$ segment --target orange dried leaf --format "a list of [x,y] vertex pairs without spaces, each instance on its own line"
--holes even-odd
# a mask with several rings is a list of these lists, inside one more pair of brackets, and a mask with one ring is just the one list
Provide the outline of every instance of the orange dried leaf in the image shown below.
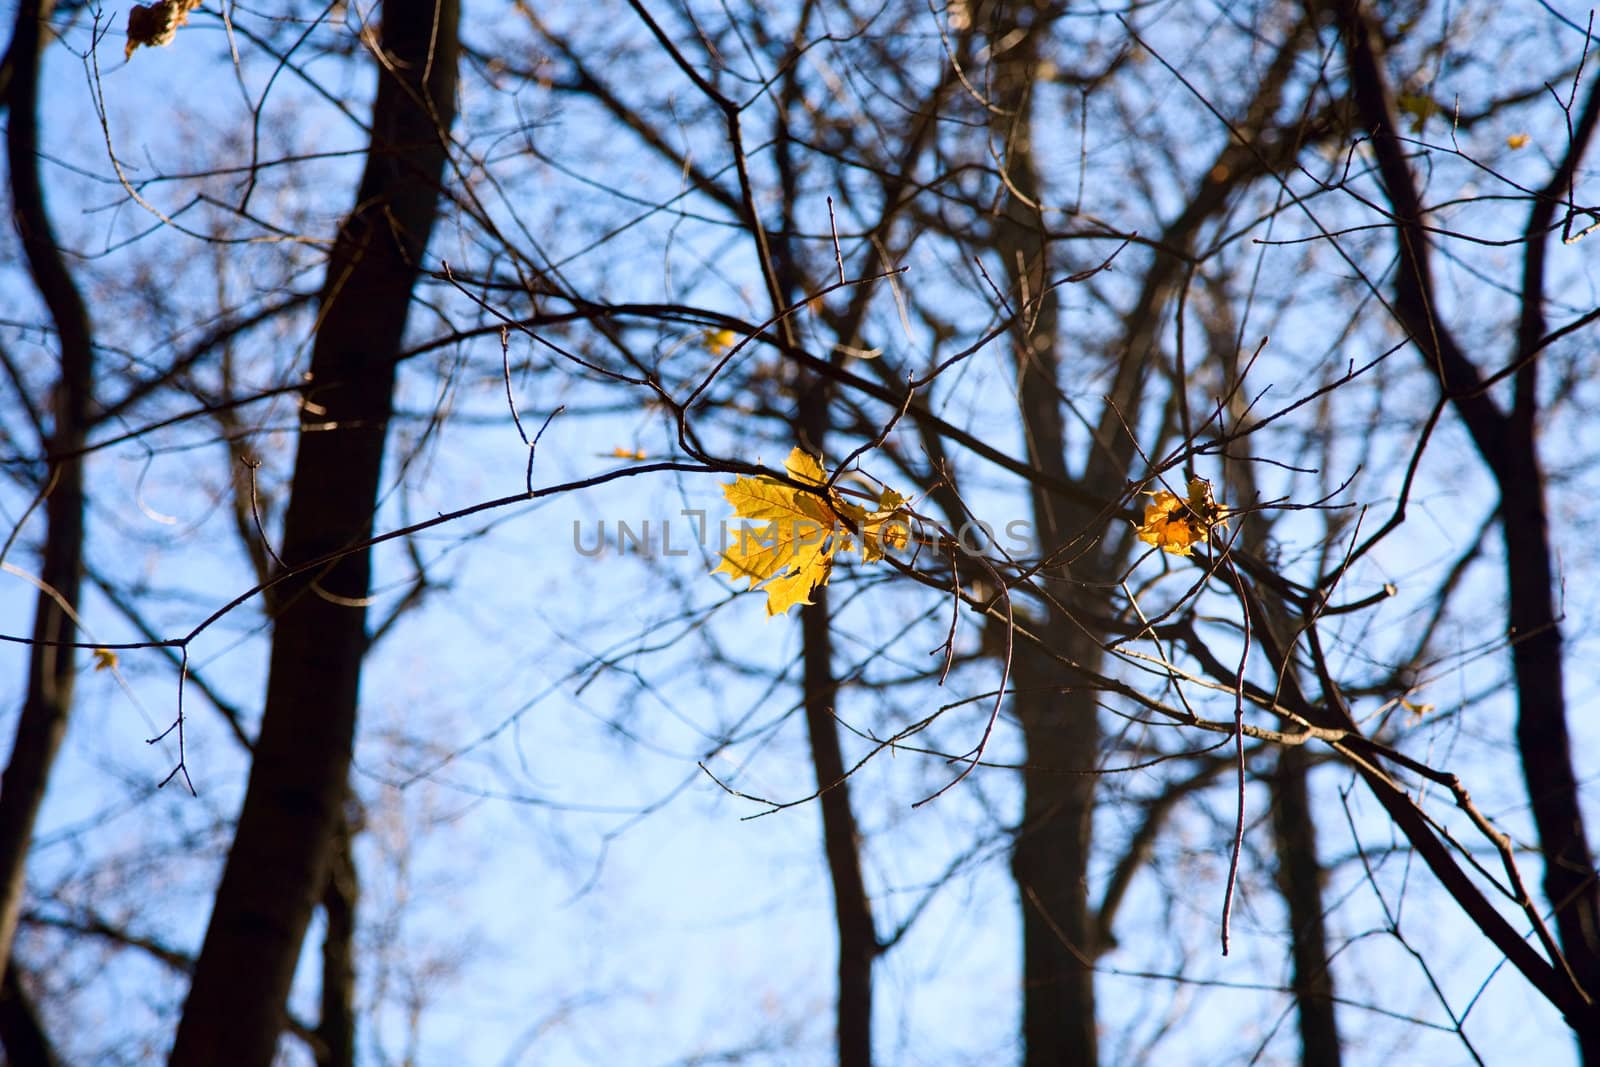
[[160,0],[150,5],[134,5],[129,11],[126,30],[125,59],[129,58],[139,46],[158,47],[170,44],[175,37],[177,29],[187,23],[189,13],[200,5],[200,0]]
[[1165,489],[1149,493],[1152,499],[1145,509],[1143,523],[1136,528],[1139,539],[1175,555],[1191,556],[1194,545],[1208,541],[1211,528],[1226,521],[1227,508],[1214,502],[1210,483],[1204,479],[1192,478],[1189,483],[1187,500]]

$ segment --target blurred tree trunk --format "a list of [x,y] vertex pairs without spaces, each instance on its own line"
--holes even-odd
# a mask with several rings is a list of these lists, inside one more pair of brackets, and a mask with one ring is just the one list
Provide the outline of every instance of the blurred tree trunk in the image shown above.
[[34,283],[46,306],[60,350],[60,369],[53,398],[53,425],[43,447],[50,463],[42,481],[46,534],[29,656],[26,693],[7,767],[0,781],[0,959],[9,959],[24,894],[26,863],[35,823],[65,731],[74,689],[75,655],[70,643],[78,640],[76,616],[83,570],[84,502],[82,455],[90,420],[93,355],[89,316],[60,250],[47,213],[39,169],[38,116],[40,68],[52,0],[20,0],[7,59],[10,67],[6,140],[12,216]]
[[352,845],[352,834],[349,817],[340,818],[321,900],[326,922],[322,955],[321,1011],[316,1033],[321,1046],[317,1051],[317,1067],[353,1067],[355,1060],[355,922],[360,886]]
[[[1100,738],[1094,689],[1086,685],[1066,686],[1047,655],[1019,647],[1016,657],[1014,709],[1023,726],[1027,745],[1024,811],[1013,849],[1012,865],[1022,902],[1024,971],[1023,1034],[1027,1066],[1098,1063],[1093,966],[1096,951],[1088,901],[1087,869],[1091,842],[1095,777],[1090,771]],[[1060,628],[1045,626],[1044,634],[1060,634]]]
[[[1024,958],[1022,1026],[1026,1067],[1067,1064],[1090,1067],[1099,1062],[1093,966],[1098,952],[1088,886],[1096,781],[1094,772],[1100,745],[1099,695],[1087,676],[1101,667],[1100,643],[1065,613],[1063,599],[1077,600],[1091,566],[1086,553],[1068,547],[1093,518],[1081,507],[1036,484],[1031,489],[1035,533],[1042,556],[1053,557],[1034,580],[1051,596],[1043,619],[1036,624],[1040,642],[1018,641],[1014,650],[1012,706],[1026,742],[1023,813],[1013,846],[1012,867],[1020,898]],[[1059,382],[1060,323],[1056,298],[1044,291],[1050,268],[1043,220],[1037,206],[1042,185],[1032,143],[1039,42],[1050,26],[1048,4],[997,5],[986,28],[992,41],[1011,41],[995,62],[995,98],[1002,112],[996,120],[1011,191],[994,222],[993,248],[1004,268],[1016,323],[1012,332],[1019,410],[1030,465],[1058,484],[1070,482]],[[1069,578],[1067,559],[1084,556]]]
[[1336,1023],[1332,977],[1329,967],[1323,895],[1323,871],[1317,853],[1316,824],[1311,812],[1308,785],[1310,757],[1304,746],[1287,745],[1281,749],[1273,785],[1273,829],[1278,861],[1278,881],[1288,909],[1291,941],[1292,978],[1302,1049],[1302,1067],[1341,1067],[1342,1047]]
[[851,804],[850,791],[834,714],[837,687],[832,675],[832,635],[826,586],[814,590],[812,604],[801,608],[804,649],[804,708],[820,796],[824,845],[833,889],[839,946],[837,1004],[837,1050],[839,1067],[871,1067],[872,968],[879,949],[871,904],[866,891],[859,854],[859,835]]
[[[836,1046],[838,1067],[870,1067],[872,1060],[873,965],[881,949],[861,864],[860,842],[835,714],[838,686],[833,673],[832,617],[826,585],[812,592],[812,603],[801,607],[803,654],[803,704],[823,823],[823,842],[834,898],[838,953],[836,1003]],[[782,193],[781,233],[768,235],[776,311],[796,300],[805,288],[802,270],[788,236],[797,230],[793,212],[798,201],[789,114],[802,100],[795,77],[783,81],[774,152]],[[825,444],[831,421],[832,384],[826,377],[807,375],[799,380],[794,429],[801,448],[825,459]],[[778,327],[790,345],[796,344],[791,322],[786,318]]]
[[[1274,772],[1269,780],[1272,793],[1272,831],[1277,864],[1276,881],[1288,914],[1291,989],[1295,998],[1302,1067],[1341,1067],[1342,1043],[1338,1029],[1327,931],[1325,894],[1326,872],[1318,855],[1316,818],[1311,806],[1310,777],[1314,762],[1306,745],[1281,745]],[[1253,619],[1257,640],[1279,680],[1280,692],[1289,690],[1297,701],[1307,702],[1299,661],[1274,661],[1274,650],[1293,647],[1298,629],[1293,612],[1277,597],[1264,596],[1261,616]],[[1241,328],[1229,305],[1218,301],[1205,317],[1206,358],[1225,369],[1224,381],[1237,381],[1242,371],[1238,341]],[[1230,500],[1252,501],[1261,499],[1254,444],[1248,437],[1230,454]],[[1235,544],[1256,558],[1266,558],[1273,550],[1271,521],[1259,515],[1238,523]],[[1246,419],[1250,399],[1235,389],[1226,401],[1236,421]]]
[[47,1036],[44,1032],[34,1005],[23,988],[14,958],[6,967],[0,986],[0,1047],[5,1053],[4,1062],[12,1067],[58,1067],[59,1061]]
[[341,814],[354,739],[371,565],[370,550],[359,546],[371,536],[395,374],[412,290],[435,219],[455,101],[459,9],[455,0],[391,0],[383,5],[380,67],[368,157],[355,208],[342,226],[327,270],[281,552],[292,567],[342,552],[338,559],[280,585],[265,708],[242,812],[172,1052],[174,1065],[270,1065],[284,1017],[285,1005],[309,918],[325,884]]

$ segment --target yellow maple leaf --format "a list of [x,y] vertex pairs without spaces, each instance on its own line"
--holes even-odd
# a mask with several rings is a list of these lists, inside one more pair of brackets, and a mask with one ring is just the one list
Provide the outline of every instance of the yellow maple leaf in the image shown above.
[[[838,515],[820,495],[799,490],[777,479],[761,476],[753,478],[739,478],[724,487],[724,495],[741,518],[770,521],[806,521],[831,529]],[[786,469],[791,478],[803,484],[821,486],[826,482],[820,463],[796,447],[786,463]]]
[[1182,498],[1165,489],[1148,493],[1153,499],[1145,506],[1144,523],[1136,528],[1139,539],[1176,555],[1191,556],[1193,545],[1208,541],[1210,529],[1226,521],[1227,509],[1213,500],[1211,483],[1205,479],[1191,478],[1188,484],[1188,498]]
[[737,336],[732,330],[724,328],[719,330],[706,330],[702,336],[704,346],[709,353],[714,356],[719,356],[735,346],[738,340]]
[[768,597],[768,616],[785,614],[796,604],[807,605],[812,604],[811,594],[819,587],[827,584],[831,575],[832,561],[832,550],[819,545],[809,551],[802,551],[794,570],[770,579],[763,588]]
[[827,475],[819,459],[797,447],[793,449],[785,464],[786,470],[790,476],[803,483],[820,487],[826,483]]
[[118,665],[118,657],[115,651],[105,648],[96,648],[91,651],[95,662],[94,670],[97,672],[105,670],[115,670]]
[[[797,604],[812,604],[811,593],[828,582],[835,553],[853,548],[852,530],[861,533],[863,561],[882,559],[884,547],[904,547],[909,541],[909,526],[904,512],[905,498],[885,489],[872,512],[843,498],[836,489],[824,497],[771,477],[738,478],[724,486],[724,495],[743,521],[714,572],[747,579],[749,589],[761,588],[768,596],[768,616],[784,614]],[[827,484],[827,473],[818,459],[795,447],[784,465],[791,480],[819,488]]]
[[1509,148],[1513,150],[1519,150],[1525,147],[1531,139],[1527,133],[1520,132],[1507,136],[1506,143]]
[[885,488],[880,495],[876,508],[870,512],[864,507],[841,500],[836,502],[836,506],[860,534],[863,562],[875,562],[883,558],[887,549],[903,549],[909,544],[911,531],[904,510],[908,500],[892,490]]

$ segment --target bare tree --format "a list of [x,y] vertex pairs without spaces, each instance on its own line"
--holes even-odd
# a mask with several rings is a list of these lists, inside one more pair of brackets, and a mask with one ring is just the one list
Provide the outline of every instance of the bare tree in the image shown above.
[[[1569,739],[1561,625],[1554,594],[1556,579],[1539,446],[1540,370],[1549,345],[1593,314],[1553,331],[1548,324],[1547,249],[1558,232],[1570,238],[1581,217],[1573,201],[1575,177],[1600,117],[1600,91],[1591,83],[1578,109],[1579,80],[1575,77],[1562,107],[1567,116],[1567,142],[1545,184],[1532,193],[1528,221],[1523,231],[1516,328],[1508,357],[1498,370],[1487,371],[1473,360],[1442,313],[1426,207],[1399,131],[1394,96],[1383,63],[1382,35],[1361,5],[1346,2],[1333,8],[1347,63],[1349,91],[1371,142],[1395,231],[1398,263],[1390,312],[1436,376],[1441,399],[1464,424],[1500,495],[1499,515],[1506,559],[1507,621],[1518,701],[1517,748],[1544,859],[1544,891],[1553,910],[1568,974],[1590,1002],[1600,991],[1600,880],[1595,877]],[[1570,1017],[1587,1063],[1600,1063],[1600,1013],[1591,1005],[1579,1015]],[[1514,383],[1511,407],[1505,411],[1489,393],[1490,380],[1507,377]]]
[[401,2],[386,4],[376,51],[378,80],[366,166],[354,209],[340,230],[327,270],[308,382],[302,400],[302,430],[279,556],[300,571],[279,585],[266,704],[251,762],[250,784],[172,1052],[173,1064],[271,1063],[307,923],[335,862],[359,699],[370,576],[369,549],[398,359],[414,286],[435,221],[455,104],[458,9],[452,1]]
[[[84,547],[84,448],[90,423],[94,352],[89,314],[52,228],[39,171],[38,111],[42,61],[52,4],[19,3],[6,59],[7,160],[13,221],[33,280],[46,307],[60,356],[47,430],[43,412],[34,411],[46,465],[33,502],[44,506],[47,529],[38,582],[26,693],[0,791],[0,953],[8,961],[23,903],[27,856],[53,764],[65,732],[73,694]],[[19,375],[7,357],[13,383]]]
[[[1542,14],[1420,5],[1380,18],[1358,5],[1160,6],[1105,11],[1028,1],[862,9],[836,0],[733,11],[642,2],[476,12],[460,29],[450,7],[387,5],[381,35],[322,32],[333,10],[308,23],[234,18],[246,129],[214,162],[137,172],[106,125],[114,197],[140,206],[149,234],[109,227],[107,262],[181,238],[217,258],[272,256],[274,280],[321,271],[320,291],[273,281],[246,313],[218,287],[214,322],[135,270],[95,274],[107,314],[106,431],[14,448],[20,457],[205,444],[202,496],[240,548],[221,563],[226,606],[90,565],[97,609],[139,636],[115,649],[220,711],[201,747],[213,784],[250,778],[237,826],[206,790],[117,878],[108,851],[75,844],[81,867],[31,859],[40,905],[24,909],[24,987],[66,968],[37,943],[161,966],[162,1042],[188,989],[172,1060],[291,1055],[347,1065],[371,1048],[421,1048],[427,1003],[375,950],[360,810],[423,786],[459,796],[465,809],[516,810],[568,860],[574,893],[634,892],[620,912],[657,916],[651,890],[617,890],[607,857],[698,793],[725,814],[821,820],[796,872],[831,908],[774,907],[810,944],[832,935],[833,967],[760,963],[762,1008],[655,1026],[569,1023],[589,1007],[588,982],[535,1010],[503,1044],[514,1062],[565,1026],[654,1040],[693,1030],[681,1057],[850,1063],[939,1057],[1036,1063],[1153,1060],[1218,1041],[1218,1058],[1356,1062],[1384,1026],[1434,1055],[1447,1041],[1483,1060],[1479,1021],[1528,993],[1584,1036],[1592,1017],[1579,730],[1562,671],[1559,540],[1592,481],[1587,458],[1541,470],[1551,418],[1571,417],[1591,323],[1542,257],[1554,231],[1576,243],[1593,210],[1583,205],[1581,154],[1594,120],[1580,29]],[[728,478],[759,479],[835,520],[826,582],[796,619],[753,630],[762,598],[706,578],[725,546],[714,528]],[[708,529],[686,561],[662,553],[579,573],[543,525],[552,501],[683,507]],[[1542,66],[1441,124],[1458,57],[1509,24],[1537,39]],[[366,169],[327,263],[274,196],[324,211],[317,177],[356,159]],[[272,154],[274,93],[304,93],[305,115],[340,114],[361,136]],[[909,531],[903,550],[869,563],[840,547],[863,534],[847,494],[878,486]],[[1459,428],[1473,441],[1498,501],[1459,521],[1433,523],[1449,479],[1474,477],[1439,443]],[[196,638],[230,626],[242,649],[272,623],[264,715],[234,661],[191,662]],[[1512,663],[1523,723],[1517,735],[1533,820],[1497,790],[1514,758],[1491,718],[1502,691],[1492,660]],[[1490,519],[1504,531],[1510,634],[1461,651],[1461,633],[1482,628]],[[231,841],[210,927],[197,954],[194,933],[138,889],[163,880],[200,912]],[[1018,976],[926,967],[940,938],[1017,956]],[[290,989],[318,908],[324,921],[318,995]],[[1533,212],[1510,241],[1495,236],[1504,208],[1462,179],[1470,172]],[[1516,123],[1559,130],[1542,172],[1506,138]],[[1519,840],[1536,831],[1547,861],[1543,904],[1525,886]],[[341,82],[376,59],[379,89],[368,125]],[[981,1054],[925,1003],[972,1011],[986,1027]],[[1488,258],[1514,253],[1523,272],[1507,318]],[[480,965],[508,981],[553,961],[535,950]],[[1512,354],[1500,365],[1459,339],[1488,324]],[[778,458],[799,448],[829,477],[817,486],[786,471]],[[523,876],[547,889],[569,872],[559,862]],[[43,391],[9,365],[10,389],[32,402]],[[295,337],[311,336],[310,379],[300,381]],[[586,938],[593,953],[630,951],[625,937]],[[1197,1021],[1242,1018],[1225,1037]],[[127,340],[164,333],[157,356]]]

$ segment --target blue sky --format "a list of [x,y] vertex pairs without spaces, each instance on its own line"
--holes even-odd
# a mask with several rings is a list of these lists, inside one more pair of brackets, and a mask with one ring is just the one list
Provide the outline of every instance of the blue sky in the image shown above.
[[[830,1054],[834,932],[815,805],[772,813],[725,793],[696,763],[739,790],[783,801],[815,788],[795,701],[798,620],[767,620],[761,595],[734,596],[700,557],[585,556],[598,522],[671,522],[676,545],[689,508],[726,514],[717,475],[651,476],[468,518],[415,540],[437,589],[380,643],[367,665],[354,781],[363,803],[363,1063],[422,1062],[663,1065],[742,1048],[751,1064],[826,1063]],[[155,365],[208,326],[217,307],[320,284],[319,249],[349,205],[364,137],[350,118],[240,35],[237,75],[221,18],[203,9],[170,47],[122,62],[114,33],[99,48],[109,137],[141,195],[187,228],[249,240],[217,247],[162,226],[113,179],[85,65],[58,46],[46,74],[50,203],[92,293],[107,378]],[[912,807],[952,776],[944,760],[899,749],[873,759],[852,780],[881,933],[907,918],[947,874],[909,934],[878,967],[877,1043],[886,1064],[1010,1062],[1017,1044],[1018,921],[1003,832],[1019,795],[1011,771],[984,768],[930,806]],[[485,168],[462,171],[504,231],[609,300],[679,299],[758,319],[763,299],[747,246],[716,206],[582,105],[529,86],[514,95],[475,73],[464,76],[459,136]],[[120,678],[86,672],[30,878],[45,902],[101,907],[172,945],[197,946],[244,764],[227,728],[193,689],[186,741],[198,798],[155,786],[174,765],[173,745],[145,745],[173,716],[176,679],[159,650],[123,654]],[[1264,787],[1253,781],[1233,955],[1215,948],[1233,804],[1226,781],[1180,812],[1125,909],[1100,987],[1106,1062],[1293,1060],[1281,909],[1272,890]],[[1471,1062],[1453,1036],[1384,1014],[1444,1020],[1411,946],[1457,1011],[1487,983],[1467,1030],[1487,1063],[1535,1054],[1552,1065],[1574,1061],[1561,1025],[1402,851],[1346,770],[1315,777],[1338,958],[1352,1063]],[[91,465],[94,567],[133,586],[160,633],[181,634],[250,583],[223,498],[230,474],[212,422],[168,427],[98,454]],[[384,529],[519,491],[526,455],[505,408],[499,342],[491,333],[415,357],[402,375]],[[950,622],[937,597],[854,566],[836,579],[841,664],[860,665],[862,682],[841,694],[840,719],[878,737],[950,703],[927,740],[959,752],[981,731],[998,671],[990,660],[957,670],[945,688],[875,684],[924,668]],[[1436,707],[1405,735],[1406,750],[1461,773],[1485,811],[1526,841],[1525,800],[1507,749],[1510,719],[1493,542],[1445,630],[1441,663],[1414,700]],[[1351,600],[1394,581],[1395,605],[1337,628],[1336,664],[1355,673],[1405,643],[1437,582],[1492,506],[1463,434],[1447,420],[1428,451],[1406,532],[1350,575]],[[1272,411],[1395,341],[1375,326],[1343,332],[1361,287],[1305,248],[1237,242],[1234,254],[1263,292],[1246,332],[1273,336],[1250,381]],[[551,485],[618,466],[613,448],[673,453],[662,414],[570,372],[545,350],[514,334],[512,383],[525,424],[567,403],[541,440],[533,481]],[[1597,770],[1589,669],[1591,482],[1588,382],[1578,377],[1550,422],[1579,772]],[[167,1036],[184,987],[147,960],[74,948],[62,968],[95,977],[62,997],[69,1049],[135,1062]],[[1386,514],[1430,384],[1405,352],[1373,371],[1350,414],[1369,431],[1322,454],[1372,527]],[[1062,123],[1042,151],[1069,178],[1089,159],[1086,199],[1126,230],[1157,226],[1179,195],[1136,136],[1096,138],[1114,104],[1095,98],[1090,140],[1078,140],[1071,94],[1061,93]],[[940,414],[1018,456],[1009,353],[994,344],[955,369],[933,394]],[[250,715],[259,703],[267,639],[260,604],[248,603],[193,642],[193,666]],[[1145,24],[1167,59],[1228,98],[1227,63],[1257,60],[1220,7]],[[1172,77],[1145,57],[1120,105],[1144,116],[1133,130],[1194,132],[1168,152],[1174,173],[1215,152],[1218,134]],[[989,295],[947,244],[927,239],[905,255],[909,276],[968,334],[981,330]],[[1531,6],[1460,13],[1460,28],[1561,72],[1579,47]],[[691,91],[656,58],[622,84],[682,116],[672,135],[713,171],[726,161],[720,131],[698,120]],[[261,388],[289,382],[305,358],[312,319],[307,312],[239,343],[238,378]],[[1504,298],[1470,284],[1507,266],[1502,249],[1451,246],[1452,312],[1493,345]],[[242,425],[260,455],[269,533],[292,446],[295,406],[282,397],[245,408]],[[353,42],[337,11],[310,38],[331,52],[303,66],[320,89],[363,116],[371,70],[336,53]],[[1106,315],[1139,276],[1132,262],[1061,298],[1087,354],[1115,328]],[[1538,182],[1560,114],[1533,104],[1516,114],[1536,136],[1526,155],[1498,152],[1512,125],[1466,131],[1518,181]],[[50,364],[29,288],[8,268],[6,340],[43,390]],[[792,444],[773,423],[749,415],[705,423],[714,446],[776,467]],[[240,177],[148,179],[251,159],[251,140],[291,163],[263,170],[245,223],[192,197],[240,203]],[[998,526],[1023,513],[1018,484],[958,452],[970,504]],[[544,13],[603,51],[636,40],[638,25],[601,6]],[[1161,773],[1108,775],[1101,840],[1116,843]],[[535,55],[524,21],[500,7],[468,5],[467,41]],[[886,294],[870,320],[874,344],[912,364],[929,340]],[[416,339],[473,320],[472,308],[435,282],[411,317]],[[1437,198],[1508,189],[1438,149],[1430,155]],[[1572,309],[1595,305],[1584,245],[1557,251],[1558,299]],[[399,545],[379,551],[373,613],[381,618],[403,595],[414,566]],[[1433,69],[1435,95],[1494,92],[1472,48]],[[1308,571],[1327,529],[1310,515],[1275,527],[1287,565]],[[698,329],[632,335],[668,362],[710,361]],[[482,262],[482,227],[444,224],[431,254],[454,265]],[[1290,211],[1258,224],[1247,204],[1230,221],[1260,241],[1306,237],[1308,222]],[[1513,233],[1523,209],[1464,205],[1444,213],[1479,232]],[[3,574],[0,632],[27,632],[32,592]],[[138,639],[103,597],[91,596],[84,614],[98,641]],[[1312,408],[1270,436],[1267,454],[1288,456],[1320,431]],[[1130,575],[1156,605],[1185,586],[1155,558]],[[1089,354],[1066,395],[1090,410],[1105,388]],[[1087,55],[1116,43],[1114,24],[1069,27]],[[843,48],[814,55],[816,84],[829,86],[852,54]],[[1302,499],[1317,479],[1266,469],[1263,484]],[[1014,763],[1020,740],[1003,718],[988,757]],[[313,928],[295,1004],[314,1014]],[[0,519],[10,529],[28,500],[12,483],[0,488]],[[128,420],[128,428],[193,403],[167,393]],[[15,707],[24,658],[9,646],[1,692]],[[902,493],[919,494],[882,456],[861,465]],[[937,22],[926,14],[921,53],[931,75],[939,62]],[[28,526],[7,562],[28,569],[38,525]],[[557,335],[583,353],[605,349],[592,331]],[[1350,242],[1383,270],[1382,235]],[[237,30],[267,28],[264,15],[230,8]],[[1324,193],[1329,219],[1354,218],[1355,206]],[[24,948],[50,954],[60,942],[33,932]],[[1381,891],[1406,940],[1385,934]],[[957,647],[974,650],[978,628],[964,619]],[[1147,216],[1128,187],[1148,183]],[[1086,263],[1116,246],[1089,242]],[[88,45],[82,17],[67,42]],[[871,741],[846,734],[847,757]]]

